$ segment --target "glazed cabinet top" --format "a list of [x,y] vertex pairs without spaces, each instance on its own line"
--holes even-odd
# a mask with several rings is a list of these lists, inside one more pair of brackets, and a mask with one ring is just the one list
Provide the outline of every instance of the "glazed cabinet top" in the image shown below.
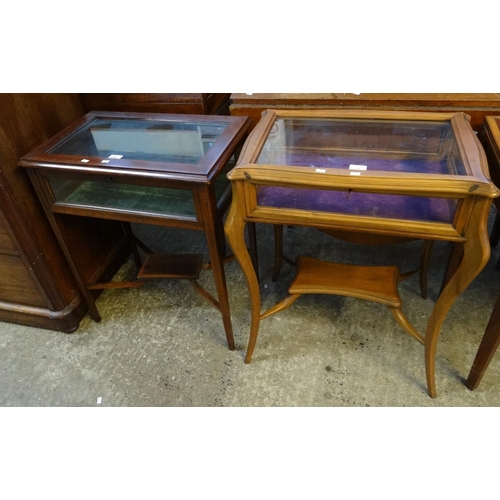
[[483,150],[465,114],[359,111],[310,110],[306,111],[268,110],[247,140],[237,166],[230,174],[231,181],[241,180],[252,186],[245,191],[247,209],[271,216],[275,209],[306,221],[321,218],[321,214],[338,214],[354,217],[357,224],[368,218],[399,221],[401,231],[408,221],[456,226],[460,225],[458,214],[465,198],[471,197],[495,198],[500,193],[490,180]]
[[208,183],[218,172],[220,167],[247,131],[249,120],[243,117],[109,112],[90,112],[81,119],[21,159],[20,166],[56,171],[83,172],[106,176],[112,174],[141,177],[152,176],[166,179]]

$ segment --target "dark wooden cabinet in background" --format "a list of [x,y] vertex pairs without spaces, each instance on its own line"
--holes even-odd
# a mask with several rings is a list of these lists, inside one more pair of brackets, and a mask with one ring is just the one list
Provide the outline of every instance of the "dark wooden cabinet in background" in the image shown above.
[[482,127],[485,115],[500,115],[500,94],[492,93],[363,93],[359,94],[337,93],[259,93],[252,94],[233,93],[231,97],[230,113],[234,116],[249,116],[255,126],[260,119],[262,111],[266,109],[328,109],[335,110],[344,109],[367,110],[435,111],[453,113],[462,111],[471,116],[471,124],[474,130],[479,131]]
[[213,115],[218,114],[229,115],[230,93],[125,93],[119,94],[105,93],[79,93],[85,112],[96,111],[115,111],[157,113],[194,114]]
[[[70,269],[26,173],[17,167],[19,158],[82,116],[84,111],[78,96],[67,94],[0,94],[0,321],[6,321],[68,332],[76,330],[87,309]],[[84,219],[68,226],[66,232],[86,273],[91,275],[103,266],[112,274],[120,267],[128,251],[122,244],[123,230],[120,224],[115,222]]]

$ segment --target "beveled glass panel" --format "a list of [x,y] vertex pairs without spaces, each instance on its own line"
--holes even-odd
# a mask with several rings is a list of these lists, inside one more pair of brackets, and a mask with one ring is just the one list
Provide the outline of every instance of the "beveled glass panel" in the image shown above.
[[357,168],[373,171],[408,172],[427,174],[447,174],[466,175],[465,170],[451,124],[447,122],[412,121],[311,118],[277,118],[255,163],[294,166],[306,166],[326,168],[349,169],[352,164]]
[[170,121],[115,119],[96,119],[47,152],[54,154],[108,158],[165,162],[188,164],[197,164],[229,124],[225,122],[209,123],[191,123]]
[[49,177],[48,180],[57,203],[80,207],[122,210],[133,213],[142,213],[157,215],[179,216],[196,220],[196,214],[192,191],[183,189],[174,189],[126,184],[114,182],[88,181],[54,178]]

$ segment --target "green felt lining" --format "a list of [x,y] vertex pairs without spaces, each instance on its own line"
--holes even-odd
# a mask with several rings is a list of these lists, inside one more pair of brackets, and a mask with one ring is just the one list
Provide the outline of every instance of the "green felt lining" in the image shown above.
[[[62,193],[61,185],[57,179],[49,179],[58,202],[73,205],[112,208],[136,212],[145,212],[166,215],[172,215],[192,217],[196,217],[193,196],[191,190],[152,187],[93,181],[70,181],[75,187],[70,193],[61,197],[57,195]],[[67,190],[67,181],[63,181]]]

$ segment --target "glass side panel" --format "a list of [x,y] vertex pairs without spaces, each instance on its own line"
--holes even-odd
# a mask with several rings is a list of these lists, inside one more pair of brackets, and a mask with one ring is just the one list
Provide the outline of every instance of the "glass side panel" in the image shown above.
[[268,186],[257,186],[257,205],[262,206],[289,209],[295,209],[340,214],[354,215],[417,221],[452,223],[457,205],[457,200],[442,198],[431,198],[397,195],[322,190]]
[[124,159],[192,164],[197,164],[226,128],[229,123],[190,123],[178,122],[117,119],[108,120],[102,119],[96,119],[89,124],[71,136],[48,152],[54,154],[108,158],[113,155]]
[[466,175],[466,173],[450,122],[395,121],[391,120],[325,119],[277,118],[255,163],[264,164],[349,169],[349,165],[362,165],[366,170],[441,174]]
[[180,216],[196,220],[196,215],[192,191],[181,189],[175,189],[133,185],[111,182],[68,180],[56,178],[47,178],[50,184],[57,202],[72,206],[112,209],[136,213],[145,213],[156,215]]

